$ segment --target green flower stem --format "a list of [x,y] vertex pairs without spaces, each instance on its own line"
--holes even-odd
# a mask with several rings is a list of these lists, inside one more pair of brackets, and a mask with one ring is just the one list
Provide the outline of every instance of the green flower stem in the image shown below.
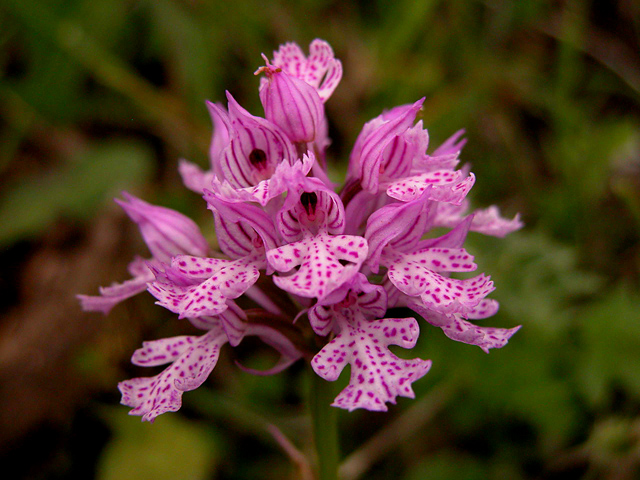
[[319,480],[338,480],[339,453],[337,420],[338,410],[331,406],[335,396],[335,386],[333,382],[328,382],[312,372],[310,407],[312,417],[314,436],[318,460]]

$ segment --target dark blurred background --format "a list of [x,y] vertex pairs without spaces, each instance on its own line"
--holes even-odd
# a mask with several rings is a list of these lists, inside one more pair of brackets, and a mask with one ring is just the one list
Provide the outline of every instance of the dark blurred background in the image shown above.
[[485,324],[523,327],[505,348],[486,355],[478,348],[449,341],[440,331],[421,322],[422,336],[416,350],[400,355],[433,359],[433,370],[415,385],[417,400],[402,399],[387,414],[340,412],[344,479],[640,479],[640,245],[640,4],[633,0],[565,1],[447,0],[345,1],[65,0],[4,0],[0,6],[0,310],[0,459],[4,472],[17,471],[20,479],[297,479],[300,474],[264,428],[265,421],[277,424],[303,452],[313,455],[306,410],[307,371],[302,363],[275,377],[255,377],[235,369],[234,359],[260,368],[274,359],[257,344],[225,351],[207,386],[185,395],[183,410],[144,425],[118,404],[117,382],[133,376],[157,374],[130,366],[129,357],[143,340],[193,332],[143,294],[116,307],[109,316],[81,313],[75,293],[97,294],[97,286],[127,279],[126,265],[135,254],[147,255],[136,229],[112,200],[122,189],[193,216],[213,239],[213,223],[199,198],[182,187],[176,168],[180,156],[205,166],[211,126],[203,100],[222,101],[226,88],[252,113],[262,115],[254,71],[281,42],[296,41],[304,48],[317,36],[330,42],[344,66],[345,76],[327,106],[333,141],[328,157],[333,179],[343,176],[349,151],[363,123],[385,109],[427,96],[421,116],[435,145],[463,127],[469,141],[462,154],[478,177],[471,195],[475,206],[499,205],[507,217],[520,211],[527,227],[503,240],[471,234],[468,247],[482,270],[493,276],[502,310]]

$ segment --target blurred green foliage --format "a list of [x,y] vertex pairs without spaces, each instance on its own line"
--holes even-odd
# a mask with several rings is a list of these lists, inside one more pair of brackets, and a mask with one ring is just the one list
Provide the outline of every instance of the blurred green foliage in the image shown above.
[[[226,88],[253,113],[259,114],[258,81],[252,74],[265,54],[287,40],[304,45],[317,36],[329,41],[346,68],[343,82],[326,106],[331,126],[330,167],[338,178],[345,171],[349,150],[363,123],[384,109],[427,96],[421,116],[435,144],[464,126],[469,142],[462,154],[478,177],[472,196],[477,207],[497,203],[508,216],[521,211],[527,227],[504,240],[471,235],[468,248],[496,283],[501,312],[486,322],[500,326],[524,325],[507,347],[488,356],[475,347],[454,343],[426,325],[417,349],[408,355],[434,359],[431,373],[415,385],[417,401],[402,400],[385,415],[340,412],[343,452],[347,462],[385,426],[398,424],[441,386],[451,392],[442,403],[434,403],[414,422],[420,433],[389,436],[389,449],[367,449],[371,469],[348,478],[511,478],[637,478],[640,473],[640,293],[640,7],[634,1],[473,1],[453,0],[234,2],[195,0],[118,1],[114,0],[6,0],[0,7],[0,126],[0,243],[9,254],[27,241],[32,256],[61,222],[71,219],[84,235],[96,228],[94,217],[106,212],[108,199],[125,187],[208,222],[197,198],[182,190],[175,170],[180,156],[205,165],[210,128],[203,100],[223,101]],[[305,452],[310,451],[309,427],[304,408],[307,385],[301,365],[278,377],[251,377],[223,358],[209,385],[220,395],[205,391],[186,395],[183,412],[162,416],[154,426],[140,424],[120,410],[103,415],[103,404],[117,402],[116,393],[96,388],[94,398],[79,399],[69,417],[95,416],[112,432],[97,455],[96,478],[213,478],[220,479],[297,478],[297,473],[263,426],[275,422]],[[138,328],[118,333],[126,346],[178,329],[140,318],[118,307],[112,316],[144,324],[145,338]],[[24,478],[67,478],[46,459],[51,455],[78,455],[54,443]],[[251,365],[269,364],[268,353],[260,349],[242,354]],[[123,366],[112,383],[140,372]],[[79,427],[57,435],[89,435]],[[111,360],[113,350],[93,350]]]

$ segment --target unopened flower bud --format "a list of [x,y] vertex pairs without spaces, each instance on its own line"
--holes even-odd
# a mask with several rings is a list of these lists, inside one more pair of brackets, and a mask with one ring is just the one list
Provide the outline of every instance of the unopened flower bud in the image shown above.
[[318,131],[321,127],[324,111],[323,104],[315,88],[303,81],[286,73],[280,68],[270,65],[265,57],[267,65],[259,69],[256,73],[265,73],[268,81],[264,82],[260,89],[260,98],[264,108],[267,119],[281,128],[293,142],[301,143],[314,141]]

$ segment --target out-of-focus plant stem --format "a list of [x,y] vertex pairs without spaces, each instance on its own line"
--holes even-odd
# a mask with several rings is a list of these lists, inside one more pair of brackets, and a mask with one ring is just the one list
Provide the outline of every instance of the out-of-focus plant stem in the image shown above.
[[337,420],[338,412],[336,408],[331,406],[335,396],[335,388],[334,384],[323,379],[311,371],[311,392],[309,404],[313,422],[314,438],[317,452],[319,480],[338,480],[339,453]]

